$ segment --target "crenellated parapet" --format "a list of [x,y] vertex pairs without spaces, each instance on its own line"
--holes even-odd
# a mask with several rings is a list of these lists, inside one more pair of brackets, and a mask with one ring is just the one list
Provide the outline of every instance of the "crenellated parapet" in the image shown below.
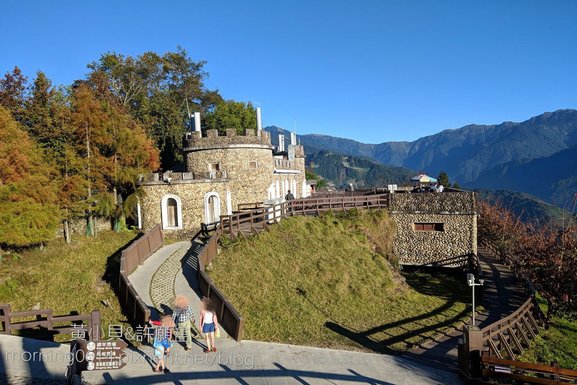
[[302,145],[289,145],[289,149],[290,147],[294,148],[294,154],[295,158],[305,158],[304,146]]
[[211,129],[204,132],[196,131],[190,132],[187,137],[187,145],[184,149],[184,151],[193,151],[207,149],[224,148],[242,146],[254,146],[272,148],[270,135],[271,134],[263,130],[257,131],[253,129],[246,129],[244,135],[238,135],[236,129],[227,129],[225,133],[219,133],[219,131],[215,129]]

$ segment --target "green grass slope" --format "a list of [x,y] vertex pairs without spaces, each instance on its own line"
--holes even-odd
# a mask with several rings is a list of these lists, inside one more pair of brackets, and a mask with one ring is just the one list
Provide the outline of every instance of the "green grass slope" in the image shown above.
[[[125,318],[122,314],[118,299],[108,283],[103,280],[107,267],[108,259],[137,235],[132,232],[116,232],[108,231],[99,233],[98,238],[82,237],[75,238],[73,245],[66,245],[61,238],[50,242],[44,250],[32,250],[21,253],[17,256],[5,256],[0,263],[0,303],[10,304],[13,311],[25,311],[37,306],[41,309],[52,308],[54,315],[66,315],[72,312],[86,314],[94,310],[100,310],[103,330],[108,333],[108,325],[123,325]],[[59,336],[58,340],[63,340],[67,336]],[[111,306],[105,306],[102,301],[106,301]]]
[[[388,260],[394,260],[391,250],[394,225],[385,212],[351,212],[345,214],[326,215],[320,218],[306,217],[289,218],[271,227],[270,231],[236,242],[223,242],[221,253],[212,264],[210,274],[212,278],[245,319],[245,338],[249,339],[338,348],[368,349],[376,351],[402,350],[411,344],[424,342],[432,335],[450,328],[466,315],[467,290],[455,290],[462,277],[441,274],[410,273],[406,278],[393,270]],[[411,283],[420,286],[420,291],[412,288]]]

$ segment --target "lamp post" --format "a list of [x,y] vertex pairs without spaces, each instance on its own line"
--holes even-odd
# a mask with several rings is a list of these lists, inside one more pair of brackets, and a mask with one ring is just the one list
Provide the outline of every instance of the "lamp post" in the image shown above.
[[475,326],[475,286],[481,286],[485,283],[483,279],[478,279],[479,283],[475,283],[475,278],[474,274],[469,273],[468,275],[467,273],[467,281],[468,285],[472,287],[472,326]]

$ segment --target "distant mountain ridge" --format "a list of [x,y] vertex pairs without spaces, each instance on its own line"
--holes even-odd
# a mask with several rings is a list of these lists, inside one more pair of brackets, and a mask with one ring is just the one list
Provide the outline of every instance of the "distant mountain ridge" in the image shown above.
[[[298,137],[308,154],[322,150],[348,155],[364,157],[385,165],[399,166],[436,175],[442,170],[447,172],[451,181],[458,181],[461,186],[498,189],[515,189],[528,192],[550,203],[577,187],[577,172],[575,164],[577,141],[577,110],[567,109],[553,112],[548,112],[519,123],[507,122],[495,125],[469,125],[456,129],[450,129],[410,142],[386,142],[378,144],[367,144],[348,139],[344,139],[325,135],[303,135]],[[268,127],[271,133],[287,132],[277,127]]]

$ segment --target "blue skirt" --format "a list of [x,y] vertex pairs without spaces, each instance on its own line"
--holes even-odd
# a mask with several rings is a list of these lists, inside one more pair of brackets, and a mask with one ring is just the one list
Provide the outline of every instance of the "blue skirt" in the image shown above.
[[202,331],[203,333],[207,333],[214,332],[215,330],[215,324],[213,323],[206,323],[203,325],[203,329]]

